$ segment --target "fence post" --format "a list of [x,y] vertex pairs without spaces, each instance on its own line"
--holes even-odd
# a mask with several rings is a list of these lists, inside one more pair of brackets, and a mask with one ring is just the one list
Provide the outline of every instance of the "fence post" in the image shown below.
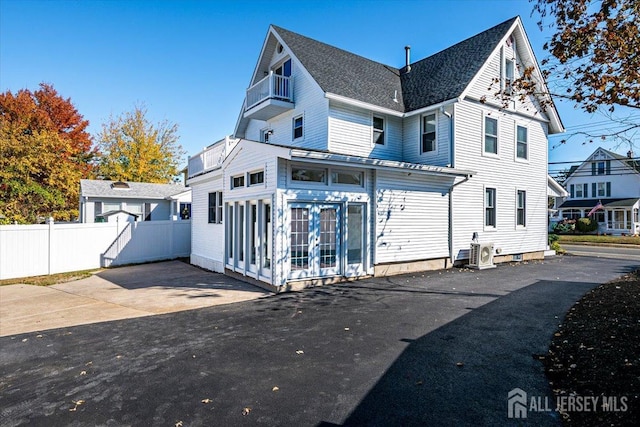
[[54,221],[53,217],[49,217],[47,220],[48,228],[48,255],[47,253],[48,259],[48,275],[52,275],[52,265],[53,243],[53,233]]
[[174,242],[174,234],[177,223],[178,222],[172,221],[168,224],[170,224],[170,231],[169,235],[170,240],[169,243],[170,251],[169,258],[173,258],[175,253]]

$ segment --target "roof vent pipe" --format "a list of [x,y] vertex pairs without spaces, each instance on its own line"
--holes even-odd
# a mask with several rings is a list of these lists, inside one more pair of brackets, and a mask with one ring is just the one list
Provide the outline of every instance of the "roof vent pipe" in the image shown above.
[[406,46],[405,47],[406,65],[406,72],[408,72],[411,70],[410,59],[410,51],[411,47],[408,45]]

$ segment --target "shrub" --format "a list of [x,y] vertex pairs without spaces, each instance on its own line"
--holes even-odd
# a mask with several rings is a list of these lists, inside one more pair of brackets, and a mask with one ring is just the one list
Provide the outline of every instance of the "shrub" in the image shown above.
[[556,234],[549,234],[548,236],[548,240],[550,245],[559,240],[559,236]]
[[550,243],[550,249],[555,251],[557,254],[561,254],[565,253],[565,251],[561,246],[558,241],[555,241]]
[[576,230],[583,233],[589,233],[595,231],[598,227],[598,223],[588,218],[581,218],[577,220],[576,225]]

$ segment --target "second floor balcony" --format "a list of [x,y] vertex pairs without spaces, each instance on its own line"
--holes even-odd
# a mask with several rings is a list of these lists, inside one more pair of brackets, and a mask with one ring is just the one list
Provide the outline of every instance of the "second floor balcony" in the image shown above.
[[270,72],[267,76],[249,88],[246,95],[246,105],[244,117],[260,120],[268,120],[284,112],[294,108],[293,95],[293,78],[276,74]]

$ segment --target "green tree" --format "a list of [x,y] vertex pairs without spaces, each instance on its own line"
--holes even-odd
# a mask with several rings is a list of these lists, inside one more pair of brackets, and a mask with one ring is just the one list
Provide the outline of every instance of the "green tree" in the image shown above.
[[10,91],[0,94],[0,213],[2,222],[36,223],[51,215],[57,220],[75,220],[78,215],[79,180],[90,176],[92,171],[91,161],[93,156],[91,136],[86,131],[89,122],[80,115],[70,99],[63,99],[51,85],[42,83],[39,89],[33,92],[25,88],[14,94]]
[[97,138],[100,154],[97,165],[98,175],[104,179],[140,182],[162,183],[171,181],[179,172],[179,167],[186,153],[178,143],[178,126],[165,120],[155,125],[146,118],[147,112],[145,106],[136,106],[133,111],[125,113],[117,117],[111,117],[109,121],[103,125],[102,131]]

